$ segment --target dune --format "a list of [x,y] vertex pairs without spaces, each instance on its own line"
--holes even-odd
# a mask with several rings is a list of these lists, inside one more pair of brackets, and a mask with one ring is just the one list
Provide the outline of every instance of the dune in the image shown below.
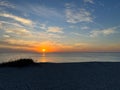
[[20,59],[16,60],[7,62],[4,62],[0,64],[0,67],[15,67],[20,68],[30,66],[36,65],[38,64],[33,61],[35,60],[29,59]]
[[[90,62],[72,63],[37,63],[37,64],[33,62],[28,60],[29,64],[24,64],[22,67],[21,63],[17,68],[14,62],[8,62],[5,66],[5,63],[0,65],[0,90],[120,90],[120,63],[118,62]],[[19,61],[20,63],[22,62],[20,61]]]

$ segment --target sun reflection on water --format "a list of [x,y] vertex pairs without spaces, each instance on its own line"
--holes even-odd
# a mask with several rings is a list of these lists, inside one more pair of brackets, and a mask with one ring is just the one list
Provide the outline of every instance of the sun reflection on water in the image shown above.
[[40,62],[38,63],[43,62],[54,62],[55,61],[54,58],[55,60],[54,56],[51,55],[53,54],[42,52],[44,53],[39,54],[39,59],[38,57],[37,62]]
[[46,55],[47,54],[43,53],[41,59],[40,57],[40,62],[47,62]]
[[47,55],[44,53],[42,53],[42,57],[45,57]]

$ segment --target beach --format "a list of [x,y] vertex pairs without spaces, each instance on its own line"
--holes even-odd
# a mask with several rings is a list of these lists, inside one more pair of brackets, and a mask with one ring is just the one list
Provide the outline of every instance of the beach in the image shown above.
[[75,62],[77,63],[39,63],[38,65],[22,67],[0,67],[0,90],[120,90],[120,63],[118,62],[83,62],[79,63]]

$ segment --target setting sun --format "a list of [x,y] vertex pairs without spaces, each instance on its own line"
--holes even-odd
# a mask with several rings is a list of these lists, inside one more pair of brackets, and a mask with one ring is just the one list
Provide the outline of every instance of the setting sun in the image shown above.
[[47,49],[42,49],[42,52],[45,52],[46,50]]

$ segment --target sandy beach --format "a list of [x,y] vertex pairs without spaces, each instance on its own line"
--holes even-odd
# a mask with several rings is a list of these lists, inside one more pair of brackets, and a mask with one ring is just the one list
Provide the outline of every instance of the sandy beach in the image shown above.
[[20,67],[0,67],[0,90],[120,90],[120,63],[116,62],[85,62],[81,63],[39,63],[39,64],[35,66]]

